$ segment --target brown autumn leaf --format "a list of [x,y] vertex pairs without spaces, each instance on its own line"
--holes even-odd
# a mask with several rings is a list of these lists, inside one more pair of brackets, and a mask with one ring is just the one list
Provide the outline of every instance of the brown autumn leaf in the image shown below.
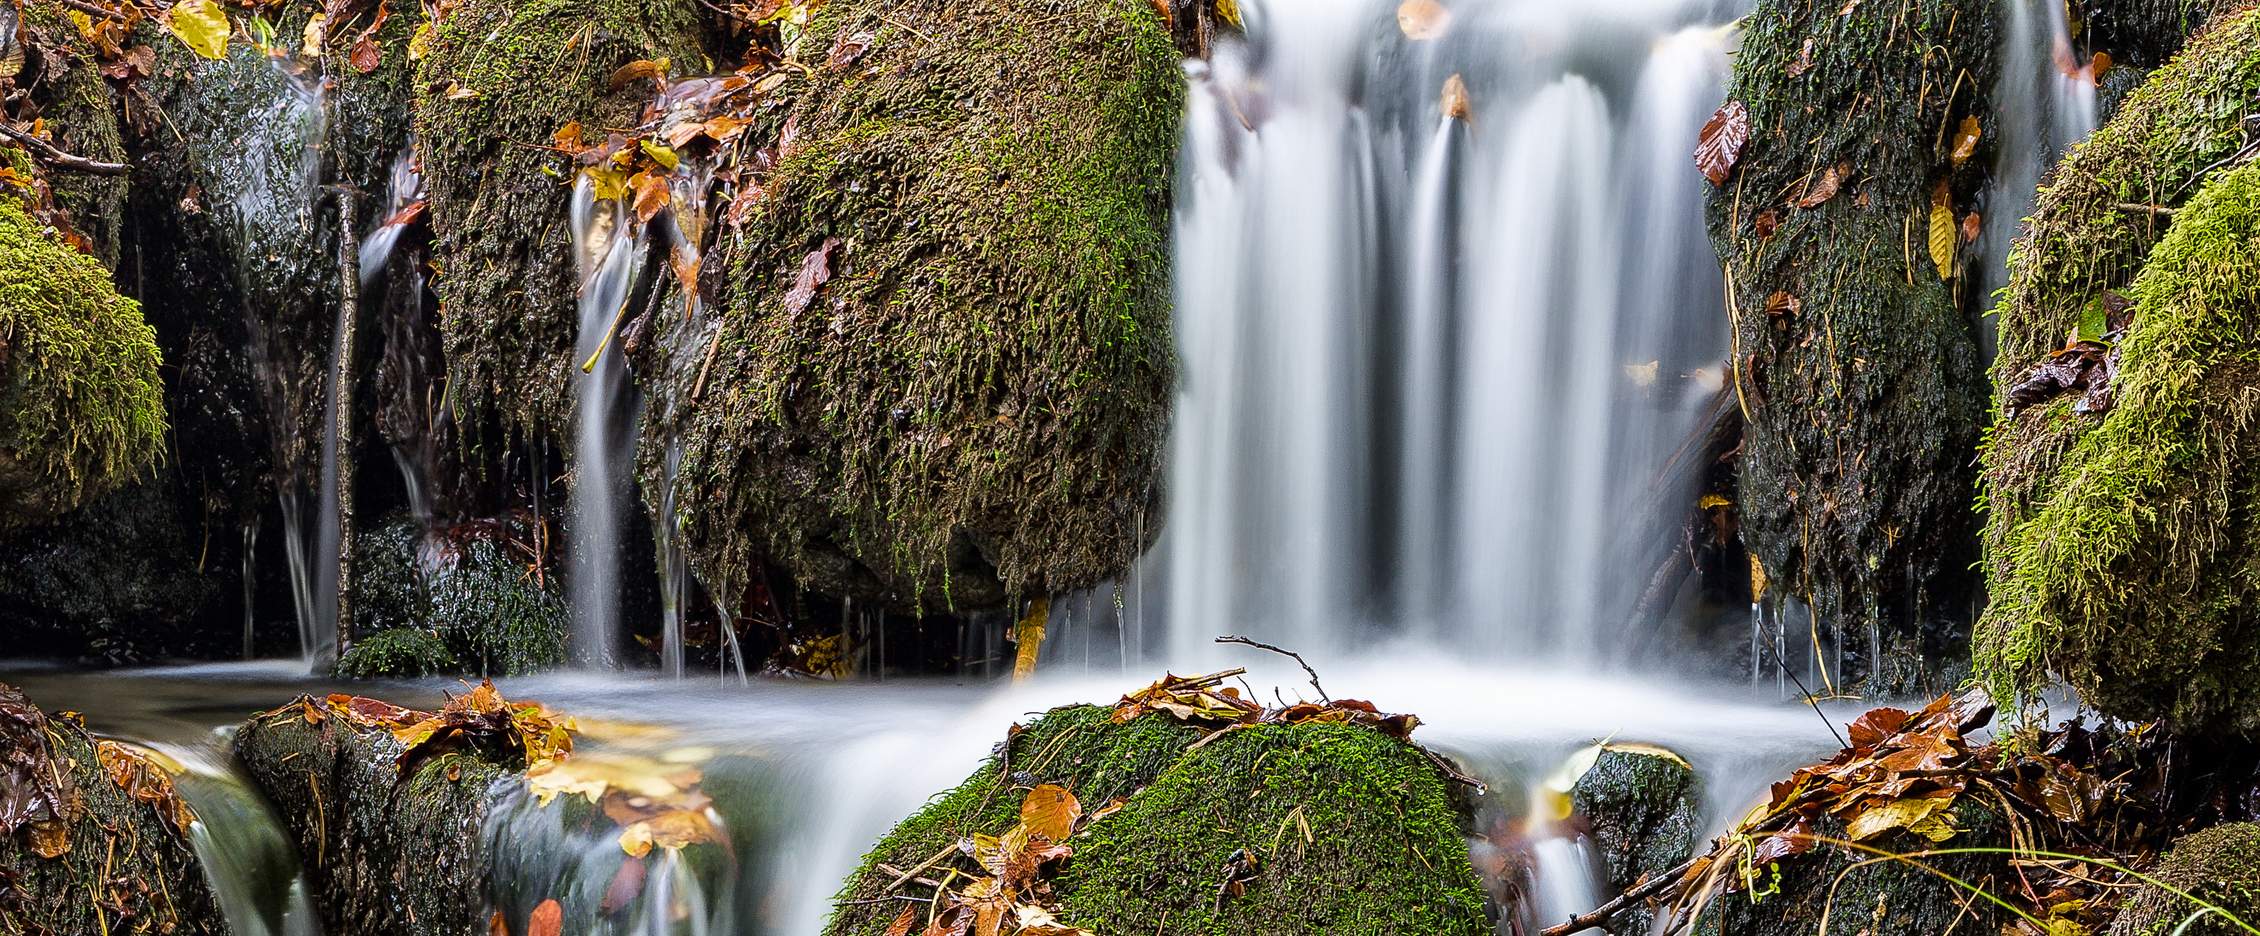
[[34,853],[44,859],[57,859],[71,851],[70,825],[66,820],[55,819],[29,823],[29,843]]
[[2107,52],[2097,51],[2092,56],[2090,68],[2090,75],[2093,81],[2099,85],[2105,74],[2113,65],[2113,59]]
[[1766,209],[1758,214],[1753,221],[1753,233],[1761,240],[1770,238],[1778,228],[1780,221],[1778,212],[1773,209]]
[[1730,100],[1720,106],[1702,129],[1694,156],[1697,165],[1714,186],[1723,186],[1730,176],[1749,138],[1748,111],[1743,102]]
[[806,310],[813,302],[818,290],[832,278],[831,256],[841,245],[840,238],[828,238],[817,248],[804,257],[804,261],[792,288],[785,297],[787,310],[796,314]]
[[827,66],[834,69],[844,68],[853,64],[866,54],[875,40],[875,34],[868,31],[851,33],[842,33],[827,54]]
[[1056,784],[1042,784],[1030,790],[1023,802],[1021,810],[1021,820],[1031,834],[1056,842],[1062,842],[1071,837],[1082,812],[1080,804],[1070,791]]
[[558,901],[554,898],[545,900],[536,907],[529,918],[527,936],[561,936],[562,926],[562,908]]
[[648,223],[662,210],[666,208],[671,199],[671,189],[665,176],[651,171],[637,172],[627,183],[634,193],[633,207],[640,221]]
[[1964,117],[1958,127],[1950,157],[1952,165],[1959,167],[1973,157],[1983,130],[1975,115]]
[[1765,308],[1766,313],[1771,317],[1778,318],[1797,314],[1801,309],[1801,301],[1794,295],[1786,291],[1776,291],[1768,297]]
[[666,57],[653,60],[636,60],[622,66],[611,74],[608,79],[608,85],[611,90],[617,91],[638,80],[651,79],[664,84],[670,62]]
[[1402,0],[1397,11],[1397,21],[1401,31],[1409,40],[1424,41],[1439,38],[1450,28],[1452,17],[1451,11],[1436,0]]
[[1963,217],[1961,225],[1961,235],[1964,243],[1974,243],[1982,233],[1982,217],[1980,213],[1973,211]]
[[916,906],[905,906],[884,932],[884,936],[907,936],[917,920],[918,915]]
[[1809,70],[1813,64],[1812,54],[1814,49],[1815,39],[1808,36],[1804,41],[1796,59],[1789,63],[1785,68],[1786,75],[1791,78],[1797,78]]
[[364,33],[355,40],[350,52],[348,61],[355,70],[363,74],[373,72],[381,63],[382,54],[380,48],[370,34]]
[[185,836],[197,816],[176,790],[171,774],[142,750],[115,741],[99,740],[95,745],[97,759],[111,782],[133,800],[150,805],[162,820],[177,833]]
[[1819,179],[1810,183],[1805,193],[1796,203],[1797,207],[1809,209],[1815,208],[1833,199],[1838,193],[1851,171],[1849,164],[1841,162],[1828,168]]
[[510,936],[508,925],[504,915],[499,911],[495,911],[490,915],[487,931],[489,936]]
[[1441,107],[1447,117],[1465,122],[1469,119],[1470,111],[1468,89],[1461,74],[1455,73],[1446,80],[1442,88],[1441,97]]

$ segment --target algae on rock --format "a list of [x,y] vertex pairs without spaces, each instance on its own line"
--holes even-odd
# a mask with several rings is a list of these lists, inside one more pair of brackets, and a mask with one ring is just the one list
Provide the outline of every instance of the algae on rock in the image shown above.
[[[1702,819],[1699,778],[1688,763],[1666,754],[1606,747],[1570,792],[1575,815],[1583,818],[1602,860],[1609,893],[1623,893],[1668,873],[1693,856]],[[1643,905],[1620,913],[1616,929],[1626,933],[1648,933],[1655,913]]]
[[[1146,0],[954,0],[909,6],[877,0],[833,0],[819,11],[801,42],[817,50],[868,42],[867,50],[786,82],[762,132],[789,138],[738,227],[724,226],[706,262],[719,322],[661,323],[666,360],[638,374],[650,394],[647,437],[681,441],[679,473],[648,445],[640,463],[647,501],[657,505],[670,477],[695,571],[727,603],[768,559],[807,589],[922,612],[979,610],[1019,597],[1086,587],[1127,569],[1141,549],[1139,516],[1158,517],[1159,456],[1174,376],[1168,329],[1168,204],[1183,81],[1170,35]],[[820,265],[819,288],[795,290]]]
[[[1024,787],[1057,783],[1091,808],[1125,797],[1119,811],[1093,822],[1071,841],[1073,858],[1051,884],[1062,923],[1104,933],[1413,933],[1476,936],[1492,928],[1446,779],[1414,746],[1371,729],[1338,724],[1264,725],[1232,730],[1194,748],[1207,732],[1155,714],[1116,725],[1105,707],[1077,706],[1052,711],[1010,737],[996,758],[888,833],[841,890],[826,936],[879,936],[897,915],[897,902],[875,901],[894,877],[879,867],[911,868],[962,837],[1002,832],[1019,818]],[[1254,858],[1255,876],[1237,895],[1223,888],[1236,854]]]
[[[2219,826],[2179,838],[2150,875],[2252,925],[2260,925],[2260,825],[2240,823]],[[2204,909],[2200,904],[2153,883],[2144,885],[2120,910],[2107,933],[2111,936],[2234,936],[2250,931]],[[2185,929],[2178,928],[2195,916],[2196,920]]]
[[428,531],[414,518],[398,517],[373,525],[358,541],[354,566],[361,597],[361,622],[372,637],[358,642],[339,663],[340,674],[356,678],[407,677],[451,673],[485,676],[522,676],[564,663],[569,626],[567,610],[554,578],[536,576],[499,541],[511,532],[500,523],[471,523]]
[[[1955,129],[1966,116],[1990,122],[1984,94],[1993,84],[1997,18],[1991,0],[1922,0],[1906,3],[1830,4],[1765,0],[1746,18],[1729,96],[1747,108],[1748,141],[1731,175],[1709,200],[1710,234],[1725,265],[1733,329],[1732,377],[1747,422],[1740,468],[1742,531],[1779,595],[1801,598],[1845,636],[1848,650],[1876,670],[1895,656],[1881,645],[1925,638],[1942,651],[1968,617],[1969,564],[1975,545],[1969,513],[1970,465],[1984,408],[1977,342],[1956,292],[1968,283],[1953,237],[1941,264],[1926,243],[1938,210],[1959,224],[1983,188],[1983,158],[1954,159]],[[1870,672],[1880,685],[1909,682],[1907,675]]]
[[0,195],[0,509],[0,531],[52,518],[138,478],[164,455],[166,422],[157,345],[137,303],[118,294],[103,264],[52,239],[11,199]]
[[2044,190],[2027,234],[2014,249],[2011,281],[2000,301],[2001,353],[1993,374],[2003,399],[2053,352],[2125,300],[2132,317],[2112,346],[2111,406],[2103,413],[2075,411],[2076,394],[2002,407],[1983,454],[1987,560],[1992,600],[1976,635],[1980,676],[2004,700],[2060,676],[2096,707],[2121,718],[2173,718],[2196,730],[2260,731],[2260,703],[2251,662],[2260,649],[2260,473],[2260,275],[2260,167],[2213,170],[2245,144],[2243,117],[2260,84],[2260,13],[2245,12],[2217,22],[2131,96],[2115,119],[2072,153]]

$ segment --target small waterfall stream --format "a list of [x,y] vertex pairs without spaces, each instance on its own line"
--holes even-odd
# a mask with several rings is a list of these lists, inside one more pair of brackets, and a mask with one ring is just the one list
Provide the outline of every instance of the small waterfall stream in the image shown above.
[[581,281],[578,337],[575,352],[573,477],[570,488],[572,573],[568,578],[575,656],[585,665],[610,666],[619,647],[625,514],[632,506],[632,463],[636,436],[625,357],[614,344],[650,250],[650,242],[625,199],[597,200],[592,183],[585,177],[576,183],[572,196],[571,228]]

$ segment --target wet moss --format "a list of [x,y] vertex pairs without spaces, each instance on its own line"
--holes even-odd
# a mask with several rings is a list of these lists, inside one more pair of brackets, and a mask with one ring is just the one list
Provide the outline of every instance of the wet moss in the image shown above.
[[[1729,97],[1747,107],[1750,138],[1731,177],[1709,200],[1709,225],[1730,285],[1735,391],[1747,420],[1739,481],[1742,531],[1780,594],[1804,598],[1822,621],[1893,643],[1950,630],[1956,637],[1935,648],[1942,657],[1967,622],[1974,541],[1969,509],[1970,465],[1984,411],[1977,345],[1958,293],[1970,279],[1959,255],[1944,278],[1925,245],[1935,192],[1942,185],[1955,218],[1972,209],[1985,183],[1982,158],[1953,161],[1954,127],[1974,115],[1993,139],[1985,93],[1993,86],[1997,37],[1994,5],[1984,0],[1922,0],[1906,3],[1829,4],[1767,0],[1746,18]],[[1849,171],[1836,195],[1818,198],[1823,179],[1838,166]],[[1861,670],[1886,666],[1871,646],[1853,646]]]
[[[16,936],[109,936],[128,933],[167,933],[176,936],[224,936],[231,931],[187,836],[167,825],[151,804],[137,801],[108,778],[95,751],[93,738],[72,719],[55,718],[0,726],[0,750],[20,755],[17,745],[38,746],[59,772],[55,783],[67,802],[69,851],[53,859],[39,857],[28,844],[28,829],[0,839],[0,931]],[[0,701],[23,702],[20,693],[0,684]]]
[[[1977,641],[1981,671],[2001,695],[2031,688],[2053,674],[2066,680],[2090,703],[2119,718],[2171,718],[2198,730],[2260,731],[2252,661],[2260,651],[2260,494],[2251,465],[2260,462],[2260,281],[2251,271],[2260,250],[2260,166],[2249,165],[2213,174],[2196,197],[2179,209],[2127,288],[2135,319],[2116,348],[2115,405],[2101,417],[2075,414],[2063,400],[2001,418],[1988,453],[1989,552],[1993,599]],[[2116,260],[2148,238],[2117,218],[2117,209],[2090,204],[2086,231],[2039,223],[2020,252],[2023,293],[2013,285],[2003,304],[2005,382],[2018,379],[2016,360],[2033,360],[2049,317],[2074,298],[2111,285]],[[2120,176],[2104,198],[2170,197]],[[2038,277],[2084,269],[2059,292],[2036,289]],[[2129,118],[2158,112],[2148,87],[2128,107]],[[2249,16],[2227,34],[2200,40],[2204,47],[2260,25]],[[2260,65],[2248,38],[2235,49],[2236,57]],[[2085,147],[2064,174],[2091,167]],[[2018,359],[2011,359],[2006,329],[2016,325]],[[2122,138],[2098,134],[2098,150]]]
[[[696,570],[708,585],[741,585],[769,558],[810,589],[924,611],[980,609],[1009,597],[1083,587],[1126,569],[1139,550],[1137,516],[1153,506],[1174,363],[1168,335],[1167,211],[1182,81],[1172,41],[1148,2],[954,0],[911,7],[869,0],[830,2],[809,27],[805,47],[826,50],[842,37],[871,34],[863,58],[788,83],[761,133],[793,125],[796,140],[764,182],[769,193],[709,254],[721,323],[664,324],[668,357],[642,376],[653,398],[646,437],[679,439],[683,450],[674,492]],[[804,309],[787,298],[809,256],[835,237],[830,280]],[[655,446],[641,460],[647,498],[655,504],[667,478]]]
[[473,755],[451,754],[427,762],[411,777],[398,777],[394,764],[402,746],[387,732],[356,729],[331,716],[309,724],[295,708],[253,720],[239,729],[233,745],[239,761],[289,827],[318,907],[324,933],[406,933],[421,936],[476,936],[487,932],[487,859],[481,829],[490,810],[512,783],[508,767]]
[[[362,678],[449,673],[479,676],[526,675],[564,663],[569,626],[568,612],[554,579],[537,575],[494,538],[504,534],[488,525],[468,524],[456,529],[426,530],[412,518],[397,517],[371,526],[358,541],[355,562],[357,600],[363,626],[376,634],[350,650],[351,668],[341,659],[339,674]],[[363,645],[372,641],[378,643],[364,654]]]
[[[687,0],[465,0],[437,26],[416,72],[415,131],[429,189],[436,291],[442,303],[443,344],[450,375],[448,399],[471,445],[499,446],[512,438],[543,437],[566,424],[578,285],[567,220],[571,159],[545,148],[557,130],[573,120],[590,127],[633,127],[651,89],[647,80],[612,89],[609,76],[629,61],[670,59],[678,74],[695,71],[703,60],[695,5]],[[474,463],[500,464],[499,452]]]
[[417,678],[458,672],[457,660],[438,635],[430,631],[407,628],[390,628],[356,640],[348,651],[339,658],[334,671],[337,676],[354,679],[384,679]]
[[[2149,874],[2251,924],[2260,925],[2260,825],[2245,823],[2220,826],[2182,837]],[[2183,930],[2182,923],[2205,910],[2199,904],[2155,884],[2145,885],[2119,912],[2108,932],[2112,936],[2233,936],[2250,931],[2209,912]]]
[[[31,43],[40,49],[36,74],[19,76],[15,85],[29,88],[28,105],[18,117],[35,116],[44,121],[53,133],[53,142],[64,151],[100,162],[122,163],[125,157],[117,96],[99,71],[93,49],[66,16],[68,8],[52,0],[30,0],[21,6]],[[115,269],[119,263],[129,180],[124,177],[60,171],[49,178],[57,205],[68,213],[71,229],[87,237],[105,266]]]
[[[1951,875],[1970,885],[1997,894],[2013,893],[2017,875],[2003,854],[1963,854],[1919,859],[1931,870],[1895,860],[1869,861],[1874,855],[1825,846],[1761,870],[1755,888],[1714,899],[1692,927],[1697,936],[1927,936],[1931,934],[1999,932],[2013,917],[1989,902],[1940,875]],[[1894,832],[1866,844],[1894,854],[1908,854],[1931,848],[2007,847],[2007,835],[1997,814],[1966,799],[1952,808],[1954,824],[1967,831],[1940,846],[1907,832]],[[1842,827],[1832,819],[1823,821],[1819,834],[1842,836]]]
[[[1573,814],[1583,818],[1605,866],[1610,892],[1621,893],[1674,869],[1693,855],[1702,816],[1699,781],[1691,766],[1664,756],[1607,749],[1572,789]],[[1618,929],[1627,933],[1649,933],[1654,911],[1643,906],[1627,910]]]
[[[1090,808],[1126,796],[1123,808],[1074,839],[1074,859],[1053,883],[1064,922],[1101,932],[1272,933],[1407,932],[1477,934],[1490,932],[1483,897],[1443,778],[1413,747],[1370,730],[1338,725],[1268,726],[1231,732],[1189,751],[1204,733],[1156,715],[1115,726],[1106,709],[1086,706],[1054,710],[1008,741],[1006,754],[890,832],[843,889],[827,934],[878,934],[894,919],[895,905],[865,903],[892,879],[877,866],[912,867],[963,835],[999,833],[1013,824],[1027,788],[1045,782],[1063,784]],[[1244,850],[1260,861],[1259,877],[1242,895],[1218,897],[1232,855]]]
[[157,346],[136,302],[119,295],[101,263],[52,239],[13,200],[0,195],[0,507],[0,530],[51,518],[141,476],[163,456],[166,425]]

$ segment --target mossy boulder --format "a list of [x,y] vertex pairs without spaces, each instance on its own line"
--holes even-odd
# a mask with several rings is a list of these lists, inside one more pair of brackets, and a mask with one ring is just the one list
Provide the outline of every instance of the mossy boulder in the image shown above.
[[[668,471],[662,445],[648,445],[640,462],[647,502],[657,507],[669,478],[695,571],[727,601],[770,559],[812,591],[880,601],[898,610],[963,611],[1093,584],[1126,569],[1139,551],[1140,512],[1157,518],[1157,478],[1174,365],[1168,327],[1168,206],[1183,79],[1169,33],[1147,0],[955,0],[909,5],[878,0],[834,0],[809,24],[804,49],[869,47],[788,83],[758,132],[790,139],[737,228],[726,224],[706,259],[718,321],[660,322],[662,360],[638,364],[650,403],[645,437],[680,441],[680,471]],[[804,268],[831,274],[816,292],[794,295]]]
[[[54,0],[29,0],[21,5],[27,50],[25,70],[14,77],[13,84],[27,93],[15,116],[19,121],[39,119],[51,129],[54,145],[66,152],[98,162],[118,164],[126,161],[117,96],[103,76],[94,49],[68,18],[69,7]],[[86,237],[96,257],[110,268],[118,267],[125,230],[125,202],[130,182],[123,176],[59,171],[48,178],[57,206],[65,212],[70,229]]]
[[[1574,815],[1581,817],[1604,864],[1610,892],[1623,893],[1666,874],[1693,856],[1702,817],[1699,779],[1690,765],[1672,755],[1606,747],[1592,766],[1574,785],[1570,794]],[[1619,916],[1614,931],[1625,933],[1648,933],[1654,916],[1652,909],[1638,906]]]
[[[1713,898],[1693,925],[1696,936],[1936,936],[1954,932],[1994,934],[2013,919],[2007,912],[1943,876],[1947,874],[1992,893],[2008,893],[2018,879],[2005,854],[1956,854],[1920,859],[1929,870],[1907,862],[1875,859],[1873,854],[1825,845],[1759,870],[1751,888]],[[1941,846],[1906,831],[1893,832],[1863,844],[1894,854],[1907,854],[1933,848],[2008,848],[2007,833],[1997,813],[1966,799],[1951,809],[1952,820],[1964,832]],[[1842,838],[1844,829],[1831,818],[1816,833]]]
[[2136,719],[2171,717],[2196,730],[2259,731],[2260,575],[2260,314],[2260,168],[2214,169],[2247,139],[2242,118],[2260,86],[2260,13],[2222,19],[2132,96],[2115,119],[2072,153],[2055,174],[2012,258],[2012,279],[1998,306],[2002,341],[1994,376],[2004,401],[2071,336],[2103,330],[2096,319],[2119,319],[2124,333],[2111,335],[2108,408],[2083,408],[2081,391],[2002,408],[1985,453],[1986,556],[1992,596],[1975,641],[1979,673],[2003,699],[2060,677],[2107,714]]
[[499,464],[501,446],[513,438],[569,438],[568,377],[573,366],[578,278],[568,220],[572,159],[544,147],[566,123],[615,128],[635,126],[652,89],[649,80],[613,84],[614,72],[633,61],[666,59],[685,70],[703,61],[697,6],[690,0],[464,0],[436,25],[416,73],[415,132],[429,191],[435,277],[450,379],[448,397],[472,445],[491,447],[484,464]]
[[[2150,875],[2249,924],[2260,925],[2260,825],[2241,823],[2217,827],[2179,838]],[[2206,910],[2199,903],[2156,884],[2146,884],[2124,905],[2110,927],[2108,936],[2236,936],[2250,931]],[[2205,914],[2184,930],[2178,927],[2199,913]]]
[[[1942,654],[1966,625],[1975,544],[1969,507],[1970,467],[1985,409],[1977,342],[1960,295],[1973,279],[1959,247],[1949,251],[1943,271],[1926,245],[1935,202],[1959,225],[1984,189],[1984,158],[1954,159],[1957,126],[1972,116],[1993,140],[1986,94],[1994,84],[1998,16],[1991,0],[1847,4],[1763,0],[1745,19],[1728,98],[1747,110],[1748,141],[1726,181],[1709,198],[1708,223],[1730,285],[1734,389],[1747,420],[1739,481],[1742,536],[1761,560],[1775,593],[1805,599],[1824,623],[1879,640],[1850,640],[1855,679],[1895,657],[1880,646],[1930,634]],[[1887,672],[1879,685],[1910,680]]]
[[[1061,922],[1103,933],[1369,933],[1486,934],[1492,928],[1446,779],[1413,745],[1368,729],[1336,724],[1270,725],[1231,731],[1193,748],[1209,732],[1154,714],[1116,725],[1105,707],[1081,706],[1055,710],[1012,734],[996,758],[888,833],[841,889],[827,936],[879,936],[897,916],[899,904],[878,899],[894,876],[879,867],[914,868],[952,842],[977,834],[997,835],[1016,823],[1028,788],[1047,782],[1065,787],[1089,809],[1126,797],[1119,811],[1093,822],[1070,842],[1075,854],[1051,885]],[[1258,870],[1238,895],[1224,889],[1235,855],[1253,856]]]
[[356,642],[339,664],[339,674],[357,678],[405,677],[450,673],[484,676],[525,675],[564,663],[569,627],[568,612],[554,575],[543,575],[519,558],[508,543],[516,530],[502,521],[474,522],[428,530],[413,518],[397,517],[363,531],[356,544],[355,574],[360,626],[370,636]]
[[237,760],[289,825],[326,933],[400,933],[421,936],[474,936],[488,932],[486,877],[489,865],[482,825],[498,801],[519,786],[513,766],[478,754],[448,754],[423,762],[410,776],[400,776],[395,764],[404,747],[387,731],[358,728],[328,713],[310,723],[295,704],[245,723],[234,739]]
[[177,469],[168,467],[48,522],[9,531],[0,541],[0,633],[10,634],[13,654],[72,659],[100,665],[117,665],[173,657],[222,657],[240,654],[240,640],[231,624],[240,625],[240,616],[231,617],[230,589],[241,585],[225,576],[235,570],[234,531],[214,532],[217,544],[200,542],[180,512]]
[[[48,718],[13,688],[0,684],[0,931],[16,936],[99,936],[147,932],[189,936],[226,936],[230,930],[185,828],[175,828],[153,803],[138,800],[107,773],[93,737],[70,718]],[[54,857],[43,857],[36,837]]]
[[137,478],[163,456],[166,421],[157,345],[137,303],[119,295],[102,263],[53,239],[14,200],[0,195],[0,532],[54,517]]

